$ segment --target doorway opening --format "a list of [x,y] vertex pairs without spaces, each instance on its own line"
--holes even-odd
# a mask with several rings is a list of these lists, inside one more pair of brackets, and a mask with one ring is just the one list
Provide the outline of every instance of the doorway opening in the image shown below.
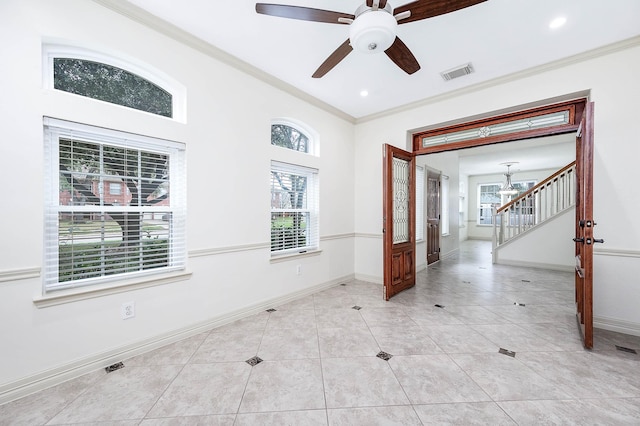
[[[583,98],[574,100],[431,130],[413,134],[412,141],[413,151],[409,152],[386,146],[384,168],[383,209],[384,227],[391,232],[384,232],[384,293],[387,300],[394,294],[415,285],[415,262],[398,262],[398,256],[395,251],[396,225],[402,222],[411,224],[415,217],[415,157],[425,154],[440,153],[547,136],[576,133],[576,232],[576,276],[575,280],[577,317],[585,347],[592,348],[592,332],[593,328],[592,305],[593,243],[597,241],[593,237],[592,199],[593,123],[593,104]],[[407,164],[413,163],[404,181],[397,179],[393,167],[393,159],[403,157]],[[415,253],[415,233],[401,240],[403,253]],[[397,285],[391,277],[403,277],[402,286]]]

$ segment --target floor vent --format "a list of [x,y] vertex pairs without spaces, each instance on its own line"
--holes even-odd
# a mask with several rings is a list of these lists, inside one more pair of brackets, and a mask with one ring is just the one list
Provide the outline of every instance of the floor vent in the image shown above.
[[383,351],[381,351],[375,356],[386,361],[388,361],[394,356]]
[[516,353],[515,351],[510,351],[506,349],[502,348],[500,348],[498,352],[505,355],[512,357],[515,357]]
[[465,64],[446,71],[441,72],[440,74],[445,81],[449,81],[463,76],[468,75],[474,72],[474,69],[471,63]]
[[263,360],[257,356],[256,356],[244,361],[248,364],[252,366],[254,366],[262,362],[263,362]]
[[620,351],[626,352],[628,353],[637,354],[637,351],[634,349],[629,348],[616,345],[616,349]]
[[122,362],[118,362],[105,368],[105,371],[108,373],[124,368],[124,364]]

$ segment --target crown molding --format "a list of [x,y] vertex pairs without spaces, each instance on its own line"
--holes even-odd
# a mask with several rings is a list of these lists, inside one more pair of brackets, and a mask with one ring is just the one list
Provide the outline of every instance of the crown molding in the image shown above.
[[248,63],[181,29],[174,25],[153,15],[141,8],[123,0],[92,0],[96,3],[115,12],[196,50],[208,56],[266,83],[339,118],[355,125],[356,119],[352,116],[267,73]]
[[632,48],[640,45],[640,36],[634,37],[574,55],[534,67],[430,97],[363,117],[356,118],[326,103],[232,55],[208,43],[124,0],[93,0],[94,2],[177,41],[182,43],[260,80],[352,124],[360,124],[447,100],[535,75]]
[[518,80],[542,73],[551,71],[588,60],[604,56],[635,47],[640,46],[640,36],[636,36],[631,38],[590,50],[554,61],[513,73],[464,87],[417,101],[377,113],[358,118],[355,123],[360,124],[415,109],[421,107],[444,101]]

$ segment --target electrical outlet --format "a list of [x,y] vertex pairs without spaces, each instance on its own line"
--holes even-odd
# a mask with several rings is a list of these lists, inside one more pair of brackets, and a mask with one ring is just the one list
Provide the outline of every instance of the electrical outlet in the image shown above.
[[296,268],[296,273],[297,275],[301,275],[302,272],[301,265],[297,265]]
[[121,306],[121,317],[123,320],[130,319],[135,317],[135,304],[134,300],[129,302],[124,302]]

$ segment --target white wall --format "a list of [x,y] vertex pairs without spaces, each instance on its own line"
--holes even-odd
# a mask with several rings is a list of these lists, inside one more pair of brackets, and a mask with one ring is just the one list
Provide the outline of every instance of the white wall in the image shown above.
[[469,176],[464,174],[459,174],[459,188],[458,193],[459,199],[458,203],[459,205],[458,210],[461,214],[459,220],[459,241],[464,241],[468,240],[469,230],[467,223],[469,215],[468,199],[469,197]]
[[[3,0],[0,4],[0,51],[3,61],[1,84],[0,120],[4,131],[0,150],[1,198],[0,221],[0,336],[3,360],[0,364],[0,397],[59,373],[61,378],[70,368],[110,356],[162,336],[170,335],[295,294],[354,276],[354,165],[353,124],[197,51],[142,26],[95,3],[82,0]],[[184,142],[187,146],[188,181],[188,268],[193,274],[188,280],[38,309],[32,301],[41,294],[43,223],[43,115]],[[187,91],[187,124],[42,87],[42,42],[48,40],[73,43],[126,58],[131,58],[162,71],[185,86]],[[320,233],[321,254],[271,264],[269,246],[269,169],[277,148],[270,146],[270,119],[289,116],[306,124],[320,135],[320,158],[311,160],[320,170]],[[136,302],[136,318],[126,321],[120,320],[120,305],[129,299]],[[296,275],[296,265],[302,265],[302,275]]]
[[[381,276],[381,243],[364,251],[359,250],[363,235],[378,234],[381,217],[381,187],[367,183],[381,181],[381,145],[386,142],[402,148],[406,147],[408,129],[435,127],[440,123],[466,121],[466,117],[476,117],[494,111],[512,110],[520,105],[531,104],[577,92],[588,93],[595,103],[594,214],[597,223],[596,238],[604,238],[607,244],[596,247],[594,259],[594,314],[599,325],[610,327],[614,324],[624,324],[626,331],[640,334],[640,312],[637,308],[640,292],[637,279],[640,261],[640,223],[637,219],[640,201],[637,197],[629,197],[628,186],[619,183],[638,181],[637,156],[639,141],[633,129],[637,120],[637,108],[635,104],[640,97],[640,39],[636,38],[606,51],[598,52],[558,63],[470,89],[464,90],[385,115],[360,121],[356,129],[355,176],[356,240],[355,274],[366,276]],[[611,70],[616,70],[614,79],[611,75]]]
[[575,266],[575,243],[571,240],[575,235],[575,207],[571,207],[515,238],[497,248],[496,253],[496,263],[509,265],[526,266],[572,272]]

